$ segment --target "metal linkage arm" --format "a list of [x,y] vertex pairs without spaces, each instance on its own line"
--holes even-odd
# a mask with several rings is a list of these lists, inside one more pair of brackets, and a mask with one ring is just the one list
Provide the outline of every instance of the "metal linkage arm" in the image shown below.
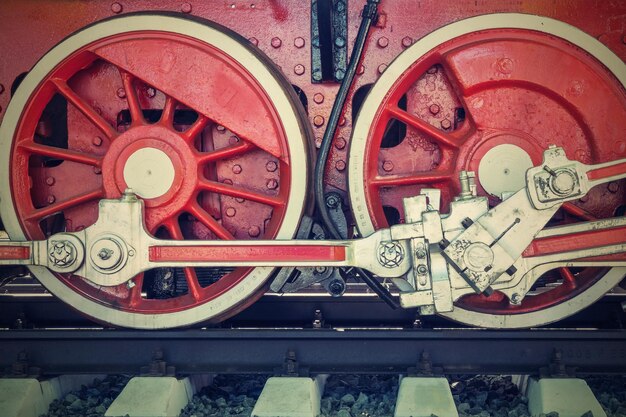
[[185,266],[209,267],[226,266],[299,266],[358,267],[366,269],[381,277],[398,277],[407,273],[412,265],[407,257],[408,245],[407,241],[393,241],[389,229],[382,230],[364,239],[340,241],[280,240],[254,241],[188,241],[155,239],[145,231],[143,220],[143,202],[129,191],[119,200],[101,200],[99,207],[99,217],[96,223],[80,232],[55,234],[46,241],[26,242],[0,242],[0,264],[43,265],[56,272],[70,272],[103,286],[114,286],[126,282],[139,273],[153,268]]
[[563,148],[551,147],[544,152],[544,160],[541,166],[532,168],[527,171],[527,187],[522,189],[474,222],[465,222],[466,230],[450,242],[443,241],[445,249],[442,253],[452,268],[478,293],[491,291],[491,285],[504,274],[512,275],[516,272],[515,262],[564,202],[579,198],[586,194],[590,188],[598,184],[626,177],[626,158],[599,165],[586,165],[567,159]]

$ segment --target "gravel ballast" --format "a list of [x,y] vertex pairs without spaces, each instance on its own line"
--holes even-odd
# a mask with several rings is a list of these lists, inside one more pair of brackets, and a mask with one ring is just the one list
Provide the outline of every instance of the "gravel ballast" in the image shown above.
[[130,378],[123,375],[110,375],[102,379],[95,378],[91,385],[87,386],[83,385],[80,390],[70,392],[60,399],[54,400],[51,404],[47,413],[40,417],[96,417],[103,416],[108,408],[122,390]]

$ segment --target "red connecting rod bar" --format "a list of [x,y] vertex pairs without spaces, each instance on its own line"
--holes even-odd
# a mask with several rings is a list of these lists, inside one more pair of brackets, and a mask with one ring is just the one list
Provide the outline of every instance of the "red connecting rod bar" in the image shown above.
[[228,245],[224,246],[150,246],[149,251],[149,262],[200,262],[208,260],[219,262],[296,262],[300,261],[313,262],[346,261],[346,248],[342,246],[296,245],[284,244],[286,245],[256,246]]
[[[626,226],[612,228],[601,230],[593,230],[581,232],[535,239],[526,249],[521,256],[525,257],[530,257],[546,255],[562,252],[581,250],[604,246],[620,244],[626,244]],[[620,254],[611,255],[611,259],[626,259],[626,254]]]
[[26,246],[6,246],[0,245],[0,260],[26,260],[30,259],[30,247]]

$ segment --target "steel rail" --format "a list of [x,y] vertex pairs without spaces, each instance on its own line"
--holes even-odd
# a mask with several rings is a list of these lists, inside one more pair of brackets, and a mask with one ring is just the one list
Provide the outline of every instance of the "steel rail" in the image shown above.
[[556,350],[562,351],[562,364],[576,369],[578,373],[626,373],[626,331],[540,330],[511,331],[459,330],[404,330],[382,329],[370,330],[288,329],[211,329],[170,331],[78,330],[0,330],[0,367],[8,368],[21,352],[26,352],[32,365],[41,368],[43,374],[80,373],[137,373],[140,367],[149,363],[154,351],[162,351],[167,364],[175,366],[177,374],[210,373],[243,373],[252,372],[275,373],[284,363],[286,352],[293,351],[301,371],[312,373],[370,372],[385,373],[407,373],[408,369],[417,365],[422,352],[429,352],[433,367],[441,367],[444,374],[538,373],[540,368],[548,366]]

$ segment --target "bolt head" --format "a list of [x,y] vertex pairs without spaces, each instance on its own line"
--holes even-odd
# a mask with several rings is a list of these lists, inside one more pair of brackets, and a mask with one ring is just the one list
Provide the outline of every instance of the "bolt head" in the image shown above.
[[232,168],[232,172],[236,174],[240,174],[242,172],[242,168],[241,165],[237,164],[234,164]]
[[117,96],[120,98],[124,98],[126,97],[126,93],[124,89],[125,88],[118,88],[117,92]]
[[[299,64],[296,64],[294,68],[294,73],[297,75],[303,75],[305,71],[305,67],[303,65]],[[316,74],[314,74],[314,78],[316,78]],[[320,78],[321,80],[321,76],[320,74]]]
[[282,41],[281,39],[277,37],[273,37],[271,40],[271,46],[274,48],[278,48],[282,45]]
[[387,161],[384,161],[382,166],[384,171],[389,172],[393,170],[394,166],[393,162],[389,160],[385,160]]
[[341,150],[345,148],[346,144],[345,138],[339,137],[335,140],[335,147],[336,149]]
[[248,233],[250,237],[258,237],[260,234],[260,228],[257,226],[253,226],[249,228]]
[[102,145],[103,141],[103,139],[101,137],[97,136],[93,138],[92,143],[93,145],[98,147]]
[[336,170],[340,171],[344,171],[346,168],[346,162],[343,160],[338,160],[337,162],[336,160],[335,166]]
[[442,129],[447,130],[451,128],[452,126],[451,121],[447,119],[445,119],[441,121],[441,125]]
[[316,127],[320,127],[324,125],[325,121],[324,117],[320,115],[316,115],[313,120],[313,122]]
[[412,38],[407,36],[402,39],[402,46],[406,48],[407,47],[411,46],[413,42]]
[[273,190],[277,188],[278,188],[278,181],[275,179],[271,179],[267,181],[267,188]]
[[433,104],[429,106],[429,110],[433,116],[439,113],[440,112],[440,108],[439,105],[435,104]]
[[50,176],[46,178],[46,184],[50,186],[54,185],[55,181],[55,178]]
[[225,212],[226,216],[231,217],[235,216],[236,213],[236,209],[232,207],[228,207]]
[[294,45],[296,48],[300,48],[304,47],[305,43],[305,42],[304,38],[300,37],[298,37],[294,39]]
[[319,93],[316,93],[314,96],[314,102],[318,104],[319,104],[323,103],[324,99],[324,98],[323,94]]
[[116,14],[121,13],[123,9],[122,5],[120,3],[116,2],[113,2],[111,6],[111,11]]
[[278,166],[276,162],[274,161],[268,161],[266,165],[266,170],[269,172],[274,172],[277,170]]
[[377,43],[379,47],[384,48],[388,46],[389,42],[388,38],[383,36],[379,38]]

